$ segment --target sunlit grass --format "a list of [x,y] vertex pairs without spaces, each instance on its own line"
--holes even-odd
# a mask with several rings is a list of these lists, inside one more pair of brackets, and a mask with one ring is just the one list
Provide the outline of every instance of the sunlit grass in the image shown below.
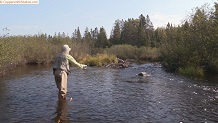
[[93,56],[87,55],[89,56],[83,57],[84,58],[80,59],[80,62],[86,64],[90,66],[97,66],[101,67],[99,66],[104,66],[111,63],[117,63],[118,61],[116,56],[115,55],[103,54],[97,54]]

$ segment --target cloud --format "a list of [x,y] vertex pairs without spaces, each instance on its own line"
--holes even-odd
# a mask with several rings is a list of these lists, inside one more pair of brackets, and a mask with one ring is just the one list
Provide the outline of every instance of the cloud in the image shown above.
[[160,27],[166,27],[166,26],[168,22],[174,24],[172,25],[177,25],[181,24],[183,17],[179,15],[170,15],[164,14],[160,12],[154,12],[150,14],[150,18],[153,23],[153,24],[155,28]]

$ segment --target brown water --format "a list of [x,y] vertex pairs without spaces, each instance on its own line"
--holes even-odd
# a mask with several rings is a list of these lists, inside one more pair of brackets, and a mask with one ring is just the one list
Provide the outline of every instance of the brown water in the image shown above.
[[[212,123],[218,122],[218,78],[214,77],[207,80],[198,80],[190,79],[170,73],[166,73],[161,67],[151,64],[145,64],[143,65],[133,65],[132,67],[124,69],[98,68],[94,67],[83,70],[76,68],[71,68],[72,73],[69,77],[68,84],[68,96],[66,101],[58,101],[57,94],[58,93],[50,67],[34,66],[29,66],[18,68],[9,75],[0,79],[0,123],[54,123],[59,120],[71,123],[154,123],[188,123],[192,122],[197,123],[203,122]],[[145,71],[152,75],[149,77],[142,77],[135,75],[143,71]],[[73,101],[69,101],[71,96]]]

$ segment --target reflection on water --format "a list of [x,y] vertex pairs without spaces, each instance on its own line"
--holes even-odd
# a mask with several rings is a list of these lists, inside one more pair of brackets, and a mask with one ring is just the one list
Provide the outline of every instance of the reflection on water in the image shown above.
[[[144,65],[133,65],[132,67],[124,69],[96,68],[89,68],[86,70],[72,68],[72,73],[68,79],[68,92],[66,100],[58,100],[58,92],[54,80],[51,67],[31,66],[16,69],[12,74],[0,79],[0,121],[4,123],[26,122],[41,123],[65,122],[74,123],[100,123],[104,122],[131,123],[162,122],[166,123],[175,122],[197,122],[205,122],[209,123],[218,122],[218,89],[217,78],[212,78],[205,80],[195,80],[169,73],[164,72],[161,67],[151,64],[146,64]],[[138,73],[144,71],[152,75],[149,77],[145,77],[137,76]],[[71,96],[73,99],[72,103],[70,100]]]
[[68,121],[69,121],[68,113],[68,109],[67,100],[65,99],[59,99],[57,103],[58,103],[57,106],[57,112],[56,110],[57,116],[55,118],[55,122],[58,123],[62,123]]

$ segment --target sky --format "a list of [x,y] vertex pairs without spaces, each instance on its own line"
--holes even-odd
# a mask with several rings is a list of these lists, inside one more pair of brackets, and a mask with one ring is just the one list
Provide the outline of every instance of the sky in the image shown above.
[[[13,5],[6,5],[0,4],[0,36],[9,33],[9,35],[32,35],[45,33],[51,35],[60,32],[60,33],[64,32],[68,35],[71,36],[75,29],[80,28],[81,34],[83,34],[86,27],[90,30],[91,29],[103,27],[106,31],[108,38],[114,25],[116,19],[123,20],[127,20],[128,18],[132,18],[137,19],[142,13],[144,16],[148,15],[155,28],[160,27],[165,27],[168,22],[173,23],[171,24],[176,25],[181,24],[182,20],[186,19],[193,9],[201,6],[207,3],[213,8],[213,4],[218,0],[63,0],[39,0],[39,4]],[[2,30],[7,27],[9,31]]]

